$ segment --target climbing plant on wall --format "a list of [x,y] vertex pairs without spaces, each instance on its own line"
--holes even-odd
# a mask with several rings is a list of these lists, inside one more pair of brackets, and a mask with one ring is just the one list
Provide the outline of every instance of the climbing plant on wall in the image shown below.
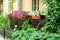
[[47,16],[50,21],[44,26],[43,30],[46,31],[54,33],[57,33],[60,29],[60,18],[59,20],[60,16],[60,0],[43,0],[43,1],[48,3],[48,15]]

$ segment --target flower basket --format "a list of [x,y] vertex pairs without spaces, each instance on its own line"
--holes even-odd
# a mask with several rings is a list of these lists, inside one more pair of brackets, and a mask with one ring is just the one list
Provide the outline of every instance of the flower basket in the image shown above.
[[32,16],[32,19],[41,19],[41,16]]
[[18,26],[15,28],[20,29],[21,29],[21,27],[23,23],[25,20],[24,18],[24,20],[18,19],[12,19],[11,17],[10,22],[10,28],[14,29],[16,24]]
[[[32,16],[34,17],[30,18],[30,24],[33,25],[34,29],[35,28],[41,29],[47,22],[47,19],[45,15],[40,15],[40,19],[36,17]],[[39,25],[39,23],[40,23],[40,24]]]
[[30,12],[28,13],[31,17],[32,15],[32,19],[41,19],[40,13],[41,12],[37,10],[35,11]]
[[20,29],[20,28],[25,20],[28,19],[28,13],[27,15],[28,12],[20,10],[16,10],[14,11],[9,15],[10,21],[10,26],[13,30],[14,29],[16,24],[17,27],[15,28],[19,29]]

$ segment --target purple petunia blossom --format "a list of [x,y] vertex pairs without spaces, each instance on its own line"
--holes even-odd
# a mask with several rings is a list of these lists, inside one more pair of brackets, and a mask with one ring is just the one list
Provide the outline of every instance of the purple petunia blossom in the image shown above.
[[11,16],[14,20],[16,18],[19,19],[24,19],[28,18],[28,13],[27,15],[28,12],[20,10],[16,10],[12,12]]

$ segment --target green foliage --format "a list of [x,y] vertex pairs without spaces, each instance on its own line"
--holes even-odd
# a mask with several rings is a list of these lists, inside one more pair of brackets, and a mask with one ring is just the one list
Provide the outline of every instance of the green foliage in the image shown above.
[[50,21],[44,26],[43,30],[46,32],[46,31],[52,33],[57,33],[58,31],[59,29],[60,31],[60,20],[59,22],[60,16],[60,0],[43,0],[48,3],[48,15],[47,16]]
[[37,31],[33,28],[29,28],[26,30],[19,30],[15,31],[12,35],[14,38],[14,40],[60,40],[60,35],[59,34],[55,34],[49,33],[51,34],[48,33]]
[[14,2],[15,4],[16,0],[11,0],[13,4]]
[[0,15],[0,28],[4,28],[7,27],[5,28],[9,27],[10,24],[8,23],[10,23],[9,20],[8,16],[6,16]]
[[29,19],[27,19],[27,20],[23,22],[22,26],[22,30],[23,28],[24,30],[33,26],[29,24]]
[[60,17],[60,0],[44,0],[46,4],[47,1],[48,5],[48,15],[47,16],[50,21],[42,28],[43,29],[41,30],[45,32],[38,31],[36,29],[32,28],[30,28],[30,26],[28,22],[30,21],[25,21],[23,25],[21,26],[23,27],[22,30],[18,30],[14,31],[14,33],[12,35],[14,39],[15,40],[60,40],[60,34],[56,34],[60,32],[60,19],[59,21]]
[[60,34],[55,34],[42,32],[41,31],[37,31],[37,29],[33,28],[32,29],[30,23],[29,25],[29,20],[28,20],[24,22],[22,26],[22,29],[21,30],[17,30],[12,33],[12,36],[14,40],[60,40]]

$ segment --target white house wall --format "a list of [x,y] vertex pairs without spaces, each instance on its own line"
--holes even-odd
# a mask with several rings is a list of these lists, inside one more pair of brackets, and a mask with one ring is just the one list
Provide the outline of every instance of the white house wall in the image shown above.
[[3,0],[3,13],[4,15],[9,14],[9,0]]
[[22,6],[23,10],[29,11],[32,11],[32,0],[23,0],[23,4],[22,2],[23,8]]

